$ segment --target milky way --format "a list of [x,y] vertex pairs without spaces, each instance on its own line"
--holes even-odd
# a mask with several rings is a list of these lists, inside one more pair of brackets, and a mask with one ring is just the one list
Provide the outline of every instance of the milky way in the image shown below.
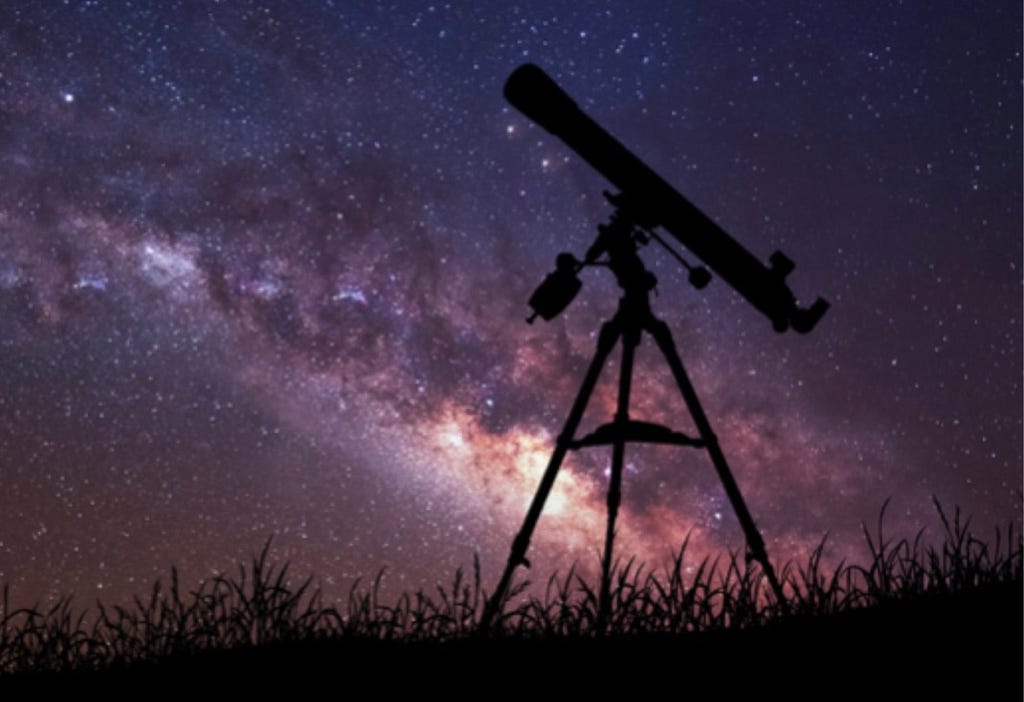
[[[781,334],[719,279],[698,294],[672,259],[651,248],[642,253],[660,282],[653,308],[667,321],[774,559],[800,558],[828,532],[830,559],[862,556],[860,528],[891,498],[887,525],[895,535],[940,534],[931,496],[973,514],[981,533],[1021,518],[1021,11],[1019,3],[794,3],[603,3],[560,3],[3,3],[0,13],[0,574],[19,602],[64,595],[118,600],[140,591],[176,563],[188,582],[234,566],[271,538],[274,557],[321,578],[332,593],[386,567],[389,592],[441,582],[479,553],[488,582],[494,581],[594,349],[596,329],[615,309],[618,291],[606,270],[586,270],[584,292],[552,323],[525,324],[528,297],[564,249],[582,255],[610,211],[600,192],[609,185],[569,149],[504,103],[502,82],[523,61],[543,66],[587,111],[762,260],[779,247],[798,263],[789,282],[801,300],[826,297],[833,307],[811,335]],[[742,534],[706,457],[695,449],[630,448],[618,546],[658,564],[690,534],[695,556],[742,546]],[[592,449],[569,457],[530,551],[536,578],[575,561],[593,565],[602,540],[606,453]],[[640,347],[633,414],[686,431],[690,420],[650,342]],[[611,419],[615,356],[584,420],[588,428]]]

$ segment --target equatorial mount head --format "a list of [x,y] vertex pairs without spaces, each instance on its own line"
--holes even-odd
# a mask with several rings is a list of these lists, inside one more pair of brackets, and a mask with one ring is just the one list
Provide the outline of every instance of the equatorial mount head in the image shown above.
[[657,278],[645,266],[637,251],[654,239],[689,271],[688,281],[700,291],[711,281],[711,274],[702,266],[692,266],[652,229],[637,222],[625,198],[605,191],[604,196],[615,208],[607,222],[597,226],[598,235],[581,262],[568,252],[560,253],[556,259],[556,269],[546,277],[530,297],[529,305],[534,311],[526,321],[532,324],[538,316],[549,321],[566,309],[581,289],[582,283],[577,274],[585,266],[601,266],[609,268],[626,297],[645,299],[657,284]]

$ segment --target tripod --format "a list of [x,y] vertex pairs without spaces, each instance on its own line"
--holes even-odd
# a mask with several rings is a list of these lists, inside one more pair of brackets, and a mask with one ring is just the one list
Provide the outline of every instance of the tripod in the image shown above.
[[[609,224],[600,226],[598,239],[588,252],[586,263],[599,264],[598,258],[607,252],[607,261],[624,293],[616,314],[602,325],[597,342],[597,348],[520,530],[514,539],[506,566],[498,585],[486,604],[480,624],[481,631],[487,630],[502,607],[515,569],[520,565],[529,566],[526,554],[532,535],[567,451],[591,446],[608,445],[612,446],[612,462],[607,498],[607,517],[598,608],[598,631],[602,630],[610,610],[610,587],[615,526],[621,498],[621,481],[626,443],[647,443],[691,446],[706,449],[745,535],[748,558],[759,563],[780,605],[785,606],[782,587],[768,558],[765,546],[679,356],[668,326],[650,311],[649,293],[657,282],[636,253],[638,241],[646,244],[646,236],[637,232],[622,211],[617,211]],[[635,351],[644,332],[649,333],[664,355],[700,436],[693,438],[660,425],[629,419],[629,403]],[[612,422],[601,426],[583,438],[575,439],[575,434],[604,365],[615,346],[621,339],[622,351],[616,412]]]

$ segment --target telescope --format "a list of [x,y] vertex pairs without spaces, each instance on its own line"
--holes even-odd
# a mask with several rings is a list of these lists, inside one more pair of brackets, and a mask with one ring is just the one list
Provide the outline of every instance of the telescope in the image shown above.
[[[506,99],[528,117],[564,142],[620,190],[620,194],[608,198],[627,213],[634,224],[669,248],[653,231],[657,227],[663,228],[769,319],[777,333],[791,328],[800,333],[810,332],[825,313],[830,304],[820,297],[807,308],[800,307],[785,280],[796,266],[789,257],[779,250],[772,253],[766,266],[617,140],[584,113],[579,107],[542,69],[530,63],[515,69],[503,87]],[[530,300],[536,314],[548,320],[567,306],[578,288],[574,281],[575,271],[562,262]],[[677,256],[690,270],[690,281],[699,289],[710,280],[705,269],[688,265]]]
[[[746,537],[748,560],[758,562],[781,610],[788,610],[782,585],[769,559],[765,544],[682,362],[668,326],[651,311],[650,294],[658,282],[637,253],[639,248],[653,240],[665,248],[689,271],[689,282],[699,290],[710,282],[709,267],[769,319],[776,331],[810,332],[830,305],[819,297],[807,308],[800,307],[785,281],[796,265],[781,250],[772,253],[767,267],[591,119],[538,66],[527,64],[512,72],[503,90],[510,103],[572,148],[620,190],[617,194],[604,193],[615,209],[609,221],[598,226],[598,236],[581,261],[570,253],[558,254],[555,271],[547,276],[528,301],[536,317],[551,320],[569,305],[582,286],[577,274],[586,265],[608,266],[622,291],[617,312],[600,326],[595,353],[519,530],[513,541],[506,566],[480,617],[480,631],[487,631],[502,608],[516,568],[530,565],[526,555],[533,533],[567,452],[605,445],[612,448],[607,504],[607,517],[595,629],[600,633],[610,618],[614,542],[626,446],[637,442],[705,449]],[[696,436],[632,417],[629,410],[635,351],[645,334],[652,338],[665,359],[697,432]],[[589,401],[613,348],[621,343],[622,355],[614,420],[581,437],[576,435]],[[708,266],[691,266],[655,231],[661,227]]]

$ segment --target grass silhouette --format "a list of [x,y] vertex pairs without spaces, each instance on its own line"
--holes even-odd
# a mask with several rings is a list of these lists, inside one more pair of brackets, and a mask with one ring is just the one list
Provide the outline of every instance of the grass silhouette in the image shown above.
[[[136,597],[131,606],[97,606],[96,612],[74,612],[70,596],[47,608],[9,608],[9,589],[5,585],[0,616],[0,678],[141,669],[231,651],[275,651],[274,656],[330,651],[382,650],[381,645],[457,650],[509,652],[508,646],[561,645],[567,642],[593,647],[596,642],[671,642],[722,641],[710,650],[734,652],[742,647],[742,632],[770,632],[768,641],[802,639],[808,632],[852,646],[879,623],[898,623],[898,629],[949,631],[955,640],[960,625],[971,626],[978,616],[999,619],[1016,598],[1018,614],[1008,610],[1011,632],[1018,630],[1022,573],[1022,538],[1012,524],[989,544],[975,538],[958,508],[950,515],[935,501],[945,537],[939,546],[923,545],[923,530],[912,539],[895,539],[884,534],[885,503],[874,530],[863,529],[872,559],[868,565],[823,566],[824,539],[803,564],[788,564],[779,572],[788,599],[784,610],[775,599],[762,573],[734,552],[718,559],[706,558],[692,568],[686,567],[688,542],[684,542],[668,566],[654,571],[633,559],[618,562],[614,570],[611,612],[604,629],[598,630],[598,593],[574,568],[562,576],[553,575],[539,594],[529,594],[526,583],[519,583],[509,595],[497,626],[483,636],[477,629],[486,598],[478,559],[469,573],[458,569],[449,585],[403,595],[390,605],[380,599],[382,572],[369,584],[354,583],[344,606],[326,604],[311,578],[294,582],[287,564],[278,567],[268,562],[270,542],[233,576],[219,575],[185,592],[173,567],[167,585],[157,580],[146,597]],[[800,627],[797,637],[786,633],[786,627]],[[1004,652],[1014,661],[1015,650]]]

